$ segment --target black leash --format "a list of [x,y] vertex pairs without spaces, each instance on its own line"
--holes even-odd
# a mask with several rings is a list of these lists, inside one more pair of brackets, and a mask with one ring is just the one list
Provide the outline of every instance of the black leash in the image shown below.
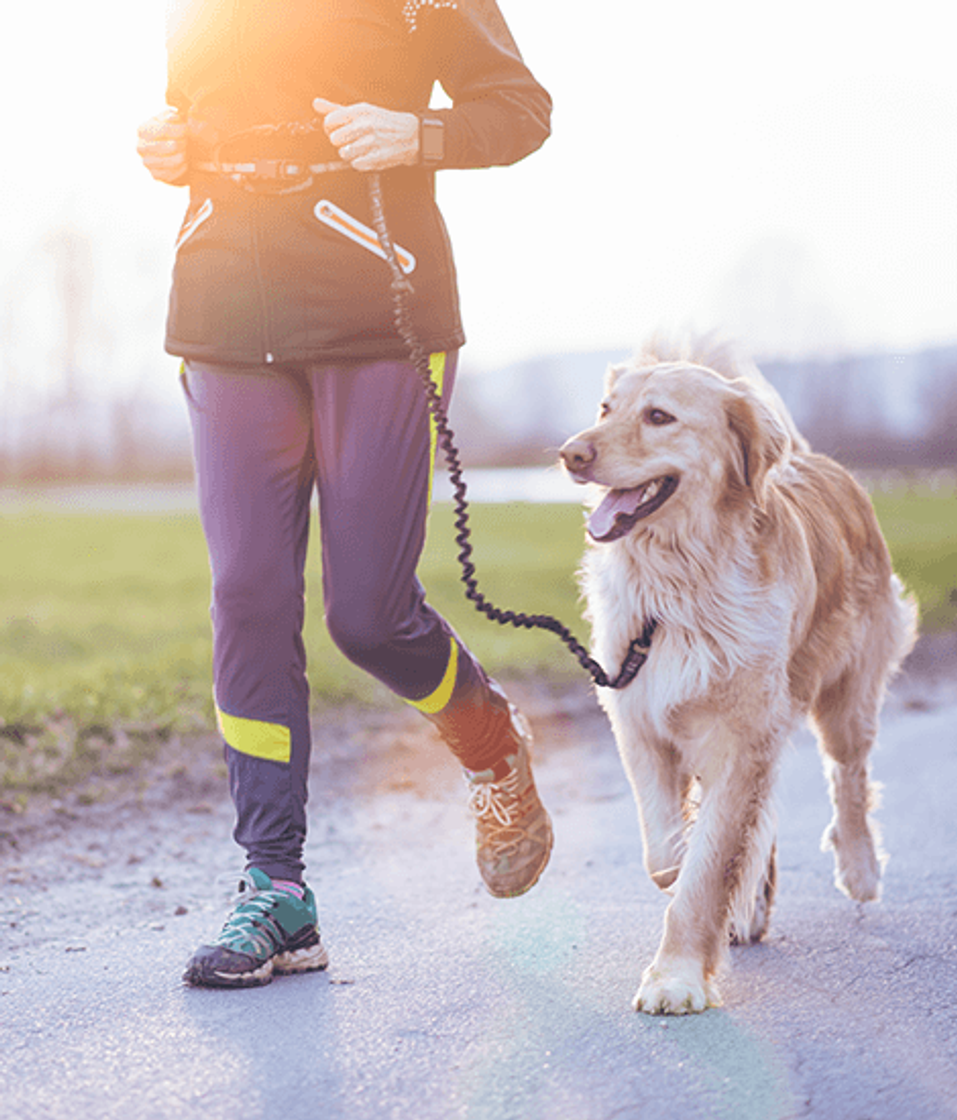
[[391,286],[396,327],[422,380],[429,410],[435,423],[439,443],[445,456],[454,492],[456,542],[461,549],[458,555],[466,598],[489,619],[503,625],[510,624],[517,628],[548,630],[556,634],[590,675],[597,686],[620,690],[631,683],[647,659],[656,623],[653,619],[647,623],[641,635],[632,641],[618,675],[612,679],[564,624],[550,615],[524,613],[501,609],[490,603],[478,588],[472,556],[467,495],[459,454],[440,394],[431,376],[428,355],[417,338],[411,319],[408,298],[415,289],[401,268],[385,217],[380,174],[368,173],[368,184],[374,226],[392,273]]

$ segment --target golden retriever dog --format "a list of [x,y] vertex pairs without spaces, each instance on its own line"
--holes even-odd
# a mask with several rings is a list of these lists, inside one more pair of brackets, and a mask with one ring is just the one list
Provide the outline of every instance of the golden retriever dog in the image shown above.
[[916,604],[904,596],[867,495],[841,465],[810,450],[775,392],[754,366],[709,341],[669,352],[652,352],[609,370],[597,424],[568,440],[560,456],[572,479],[595,486],[582,578],[597,660],[614,673],[649,618],[657,622],[648,660],[636,679],[622,690],[598,689],[637,802],[647,872],[658,887],[672,894],[658,951],[641,977],[634,1008],[653,1014],[697,1013],[721,1001],[713,979],[727,956],[727,944],[758,941],[767,929],[776,881],[775,819],[771,799],[783,749],[800,720],[808,716],[816,729],[829,783],[834,815],[823,840],[834,851],[836,885],[855,901],[879,896],[882,858],[868,812],[874,806],[867,768],[886,684],[916,639]]

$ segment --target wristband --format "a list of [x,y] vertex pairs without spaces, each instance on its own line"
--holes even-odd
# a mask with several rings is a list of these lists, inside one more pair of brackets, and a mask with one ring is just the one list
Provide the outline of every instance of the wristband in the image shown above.
[[435,166],[443,161],[445,153],[444,136],[444,123],[441,118],[424,114],[419,114],[419,163],[426,166]]

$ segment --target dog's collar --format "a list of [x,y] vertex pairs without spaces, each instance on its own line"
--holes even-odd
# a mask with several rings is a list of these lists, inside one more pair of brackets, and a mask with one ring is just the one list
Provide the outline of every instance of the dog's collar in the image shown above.
[[630,645],[617,677],[609,680],[603,672],[604,680],[595,679],[599,687],[606,687],[617,690],[622,689],[632,682],[647,660],[650,652],[652,638],[658,625],[658,620],[652,618],[647,620],[641,635],[633,640]]

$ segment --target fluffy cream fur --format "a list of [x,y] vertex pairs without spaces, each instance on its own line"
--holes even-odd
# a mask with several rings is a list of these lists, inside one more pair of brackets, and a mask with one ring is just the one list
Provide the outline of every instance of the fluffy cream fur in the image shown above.
[[[783,747],[800,720],[809,716],[816,729],[830,784],[834,813],[824,841],[835,850],[837,887],[861,902],[879,897],[881,859],[871,823],[867,756],[874,743],[886,683],[916,639],[916,605],[902,594],[868,497],[850,475],[831,459],[811,453],[782,403],[754,366],[737,359],[731,349],[707,344],[664,351],[654,347],[631,363],[609,369],[599,423],[568,441],[560,454],[575,480],[595,484],[591,526],[605,538],[587,550],[582,575],[597,659],[613,672],[648,618],[659,621],[648,662],[634,682],[620,692],[599,689],[638,806],[647,872],[660,888],[673,892],[657,954],[644,973],[633,1005],[650,1013],[691,1013],[720,1002],[714,979],[730,940],[756,941],[766,930],[775,889],[775,825],[771,798]],[[631,519],[613,522],[608,507],[628,510]]]

